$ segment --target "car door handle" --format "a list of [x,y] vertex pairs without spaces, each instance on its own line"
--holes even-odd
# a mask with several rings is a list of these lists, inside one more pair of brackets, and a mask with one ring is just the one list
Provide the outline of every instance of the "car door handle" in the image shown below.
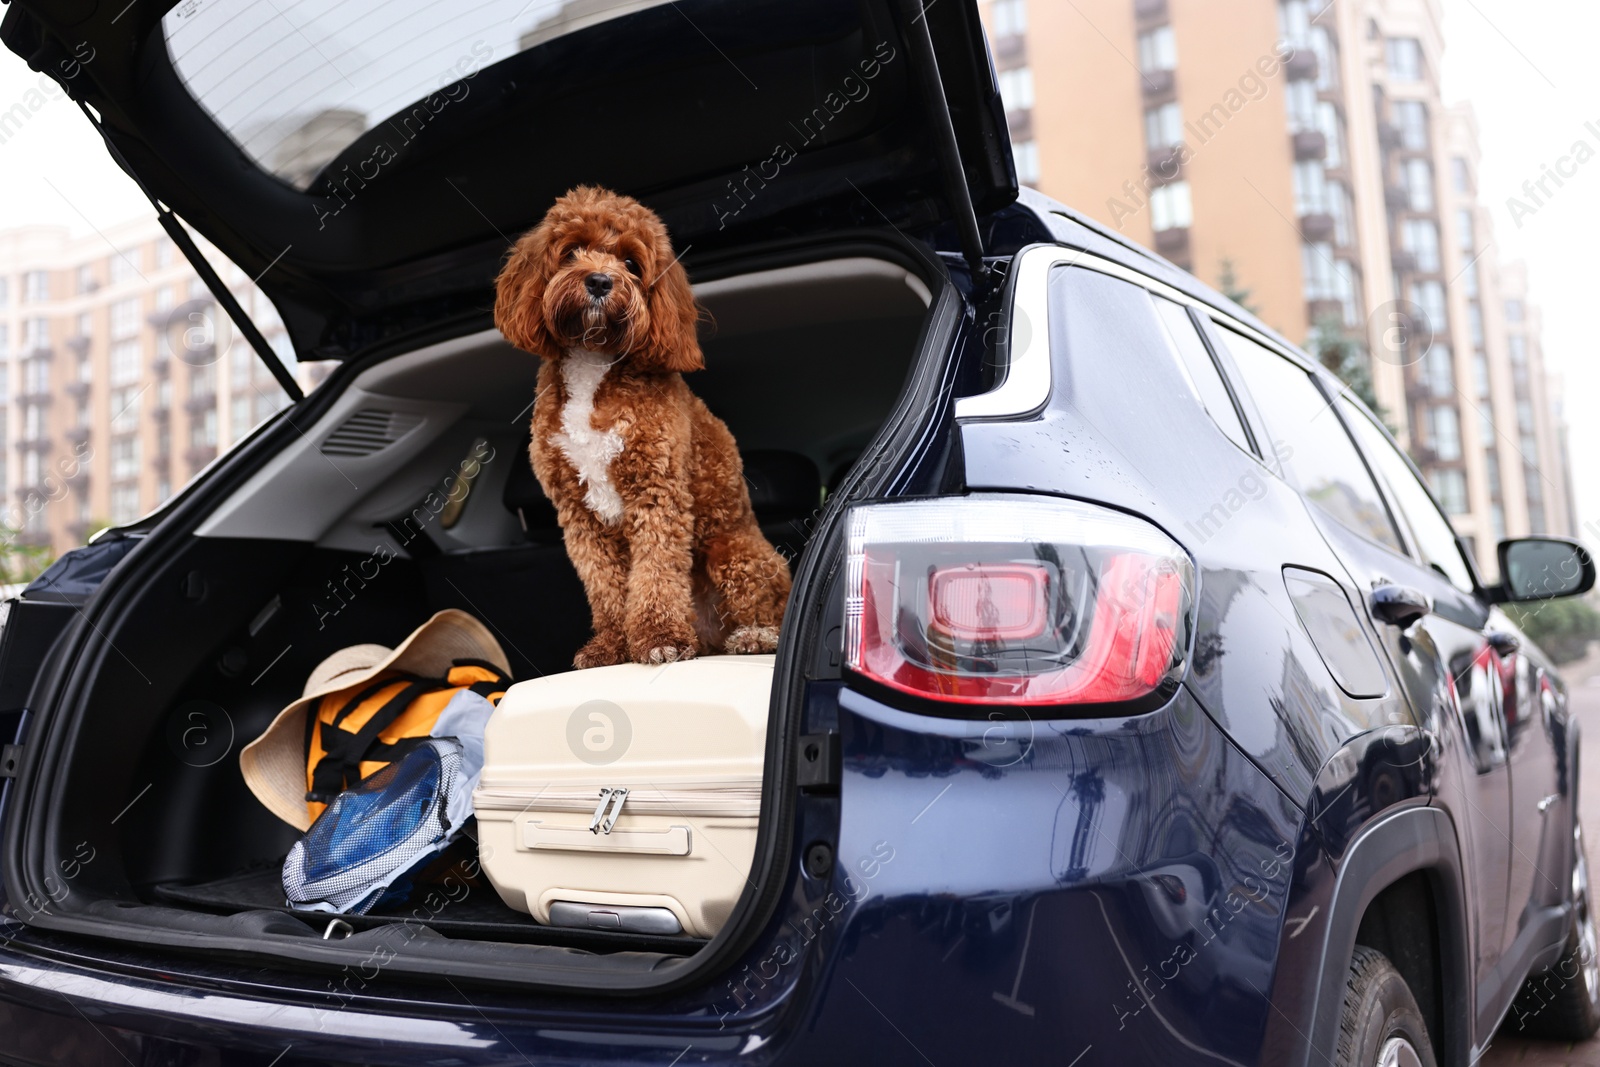
[[1370,594],[1369,603],[1373,615],[1380,620],[1403,629],[1407,628],[1431,612],[1432,604],[1426,595],[1412,587],[1391,583],[1376,585]]
[[1501,657],[1507,657],[1517,652],[1520,648],[1520,639],[1514,635],[1506,632],[1494,631],[1486,634],[1486,641]]

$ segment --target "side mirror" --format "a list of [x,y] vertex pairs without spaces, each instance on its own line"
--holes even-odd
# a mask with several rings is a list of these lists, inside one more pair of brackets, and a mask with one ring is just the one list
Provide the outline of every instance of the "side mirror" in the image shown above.
[[1577,541],[1563,538],[1534,537],[1503,541],[1497,546],[1502,583],[1491,591],[1494,602],[1516,602],[1544,600],[1579,595],[1591,589],[1596,582],[1596,567],[1587,549]]

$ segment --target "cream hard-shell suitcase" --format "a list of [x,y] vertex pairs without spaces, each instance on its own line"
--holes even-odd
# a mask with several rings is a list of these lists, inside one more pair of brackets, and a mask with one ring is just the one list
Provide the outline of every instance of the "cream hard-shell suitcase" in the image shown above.
[[547,924],[711,937],[722,926],[747,882],[754,856],[774,656],[709,656],[662,666],[627,664],[551,675],[518,683],[508,690],[485,729],[485,764],[474,798],[482,869],[507,904]]

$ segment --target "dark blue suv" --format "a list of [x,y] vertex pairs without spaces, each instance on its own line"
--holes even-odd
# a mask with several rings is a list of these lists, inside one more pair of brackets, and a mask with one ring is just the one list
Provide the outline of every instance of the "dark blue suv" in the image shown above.
[[[1,641],[0,1060],[31,1064],[963,1063],[1469,1065],[1503,1019],[1574,1039],[1600,1023],[1594,930],[1577,819],[1577,734],[1559,677],[1496,605],[1584,592],[1595,568],[1576,543],[1541,538],[1499,545],[1499,578],[1487,584],[1382,423],[1291,344],[1175,267],[1016,184],[1001,104],[973,0],[541,0],[455,5],[347,1],[10,2],[3,43],[64,84],[250,343],[297,401],[220,458],[160,511],[69,555],[7,607]],[[330,651],[358,642],[394,643],[437,609],[464,608],[495,629],[519,677],[564,670],[588,632],[583,595],[525,457],[536,366],[491,328],[492,280],[511,238],[580,181],[639,195],[666,219],[710,318],[693,387],[739,439],[757,516],[796,570],[771,701],[759,839],[743,895],[714,939],[542,926],[501,904],[468,849],[445,859],[403,906],[337,921],[287,910],[277,874],[294,836],[245,789],[236,759]],[[191,230],[260,284],[300,358],[342,362],[306,397],[205,259]],[[198,341],[173,352],[177,386],[220,353]]]

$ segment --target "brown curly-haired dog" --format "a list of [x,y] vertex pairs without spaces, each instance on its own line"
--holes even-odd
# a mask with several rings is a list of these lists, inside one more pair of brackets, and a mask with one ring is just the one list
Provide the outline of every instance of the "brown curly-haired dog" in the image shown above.
[[699,311],[661,219],[634,199],[595,187],[578,187],[556,201],[542,222],[518,240],[497,280],[496,325],[513,345],[543,357],[533,414],[531,460],[538,480],[557,510],[567,551],[586,589],[595,633],[573,660],[579,669],[628,661],[660,663],[689,658],[710,647],[741,654],[774,651],[791,580],[787,562],[764,538],[753,514],[737,447],[730,432],[688,388],[680,374],[704,367],[695,332]]

